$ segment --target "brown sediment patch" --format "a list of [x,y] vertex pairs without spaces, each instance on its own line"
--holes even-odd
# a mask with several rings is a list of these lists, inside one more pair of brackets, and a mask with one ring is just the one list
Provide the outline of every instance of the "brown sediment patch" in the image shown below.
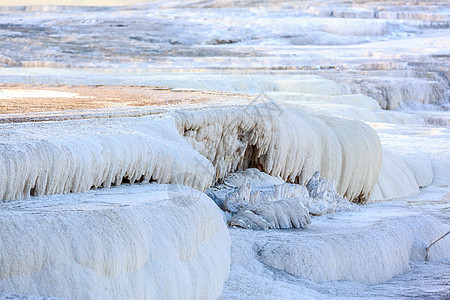
[[[220,105],[239,102],[246,103],[251,100],[250,96],[241,94],[202,90],[178,89],[142,86],[68,85],[45,85],[23,84],[0,84],[0,123],[36,121],[69,119],[99,116],[110,117],[114,115],[136,115],[140,111],[145,111],[145,107],[172,107],[211,104],[209,105]],[[123,109],[121,113],[117,112]]]

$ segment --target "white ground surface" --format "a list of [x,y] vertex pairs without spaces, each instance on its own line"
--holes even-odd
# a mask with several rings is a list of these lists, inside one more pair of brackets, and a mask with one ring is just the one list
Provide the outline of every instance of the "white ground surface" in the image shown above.
[[[221,90],[246,93],[285,105],[299,106],[314,113],[363,120],[378,133],[384,152],[384,163],[372,200],[392,200],[362,206],[358,211],[344,212],[312,219],[311,227],[305,231],[281,231],[255,232],[232,229],[232,257],[231,274],[223,291],[222,299],[295,299],[408,297],[439,299],[449,297],[449,235],[429,250],[432,261],[423,261],[424,248],[450,228],[450,167],[449,106],[450,6],[444,1],[427,1],[419,4],[397,1],[350,4],[345,2],[217,1],[190,2],[170,1],[123,7],[38,7],[0,9],[0,36],[3,41],[0,53],[0,81],[6,83],[142,85]],[[21,293],[16,289],[0,292]]]
[[[303,231],[286,231],[254,232],[235,229],[231,230],[232,240],[232,272],[221,299],[302,299],[343,298],[416,297],[422,299],[445,299],[448,295],[449,266],[448,253],[449,241],[444,239],[439,247],[430,248],[430,259],[436,261],[423,261],[425,246],[432,239],[449,228],[448,217],[449,199],[447,190],[442,188],[427,188],[418,197],[380,204],[371,204],[350,212],[342,212],[332,215],[313,218],[310,227]],[[386,265],[382,262],[392,262]]]
[[92,191],[81,194],[58,195],[34,198],[27,201],[16,201],[0,204],[1,243],[0,264],[0,288],[1,292],[31,295],[42,295],[74,299],[212,299],[220,295],[230,267],[230,237],[220,211],[210,198],[200,192],[183,186],[171,185],[144,184]]

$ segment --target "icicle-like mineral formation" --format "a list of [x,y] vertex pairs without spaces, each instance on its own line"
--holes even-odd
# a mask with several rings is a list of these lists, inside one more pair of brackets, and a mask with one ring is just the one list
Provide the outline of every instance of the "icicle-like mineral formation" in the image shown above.
[[[343,209],[351,209],[351,203],[337,193],[333,182],[321,177],[319,171],[315,172],[306,187],[296,184],[280,183],[278,178],[274,178],[255,169],[248,169],[243,172],[233,173],[226,177],[223,184],[207,190],[207,194],[225,211],[230,226],[257,230],[299,228],[306,228],[311,222],[310,215],[321,215]],[[242,183],[239,187],[233,186],[233,182]],[[269,185],[264,183],[276,183]]]
[[319,170],[324,178],[336,180],[338,193],[355,202],[363,202],[369,197],[378,177],[381,165],[381,146],[378,136],[370,127],[359,121],[310,114],[296,108],[285,108],[272,103],[256,105],[198,109],[186,109],[144,117],[81,120],[12,124],[0,124],[0,199],[19,199],[42,195],[63,193],[82,192],[95,188],[144,181],[183,184],[203,191],[232,172],[254,167],[287,182],[305,185],[315,171]]

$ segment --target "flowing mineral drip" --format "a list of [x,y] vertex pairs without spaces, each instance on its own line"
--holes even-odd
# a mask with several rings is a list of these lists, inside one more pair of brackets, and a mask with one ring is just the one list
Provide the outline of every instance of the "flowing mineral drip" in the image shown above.
[[381,165],[381,146],[377,135],[372,129],[359,121],[332,117],[309,113],[298,108],[279,106],[271,102],[250,106],[178,111],[174,115],[179,131],[194,148],[214,165],[216,172],[216,183],[232,172],[252,168],[256,168],[275,177],[279,177],[287,182],[305,185],[318,169],[324,178],[337,181],[337,192],[354,202],[364,202],[368,200],[379,173]]
[[183,110],[142,117],[13,124],[1,124],[0,159],[0,198],[4,200],[51,194],[81,192],[100,187],[146,181],[181,184],[202,190],[221,180],[231,172],[256,167],[273,176],[277,176],[288,182],[305,185],[313,173],[318,169],[325,178],[336,180],[338,192],[354,202],[363,202],[368,199],[377,180],[381,165],[381,148],[379,138],[370,127],[359,121],[310,114],[298,108],[277,106],[274,102],[255,105]]

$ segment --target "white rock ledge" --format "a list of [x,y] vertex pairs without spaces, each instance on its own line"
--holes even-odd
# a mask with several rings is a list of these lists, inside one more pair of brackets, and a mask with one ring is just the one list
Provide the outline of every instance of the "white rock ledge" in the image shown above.
[[374,130],[360,121],[313,114],[308,111],[293,107],[283,107],[271,102],[253,105],[174,110],[163,114],[131,118],[96,119],[10,124],[0,124],[0,200],[24,199],[33,196],[81,192],[100,187],[108,187],[124,183],[149,182],[181,184],[203,191],[232,172],[258,166],[262,171],[291,183],[306,184],[316,170],[320,172],[323,177],[336,182],[337,191],[351,201],[364,202],[368,200],[379,175],[382,161],[382,152],[379,138]]
[[[293,275],[320,283],[324,282],[348,280],[368,284],[377,284],[390,279],[409,270],[411,261],[424,261],[426,253],[426,249],[430,244],[448,231],[449,226],[442,223],[436,218],[418,211],[399,206],[393,206],[377,204],[360,207],[360,211],[341,212],[331,216],[324,216],[315,218],[307,230],[275,230],[262,232],[234,229],[230,231],[233,240],[232,257],[232,269],[255,259],[270,267],[288,272]],[[429,260],[438,260],[450,258],[450,239],[444,238],[430,249]]]
[[76,299],[214,299],[220,296],[230,268],[230,236],[219,209],[209,197],[193,189],[176,185],[145,184],[92,191],[82,194],[56,195],[6,203],[0,205],[0,287],[0,293],[49,296]]

